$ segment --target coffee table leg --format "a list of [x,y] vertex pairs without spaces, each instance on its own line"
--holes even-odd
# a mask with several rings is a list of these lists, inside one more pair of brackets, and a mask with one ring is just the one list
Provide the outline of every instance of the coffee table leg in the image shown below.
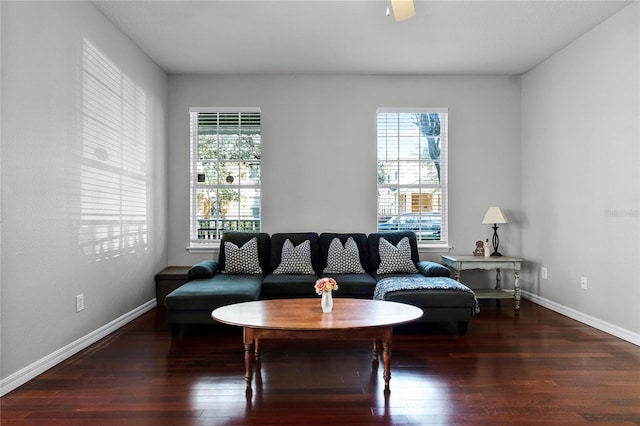
[[252,392],[251,385],[253,373],[253,359],[255,355],[254,352],[254,343],[253,330],[245,327],[243,330],[243,342],[245,351],[244,355],[245,367],[245,372],[246,392]]
[[381,346],[379,341],[376,339],[374,339],[373,342],[373,356],[374,362],[378,362],[379,358],[379,347]]
[[393,331],[392,327],[388,327],[383,330],[382,349],[383,364],[384,366],[383,378],[385,383],[385,387],[384,392],[390,392],[389,382],[391,378],[390,370],[392,350],[391,351],[392,341],[392,335]]
[[391,358],[392,351],[391,350],[391,341],[384,341],[382,345],[383,347],[382,355],[383,357],[383,362],[384,368],[383,377],[385,384],[385,393],[390,391],[389,383],[391,376],[390,370]]

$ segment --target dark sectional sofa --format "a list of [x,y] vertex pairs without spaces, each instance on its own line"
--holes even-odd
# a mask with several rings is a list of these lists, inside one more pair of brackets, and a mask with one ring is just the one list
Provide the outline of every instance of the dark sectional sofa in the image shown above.
[[[264,299],[317,297],[313,286],[319,277],[332,276],[337,282],[339,287],[333,297],[372,298],[379,282],[385,279],[387,284],[402,278],[422,285],[399,288],[377,298],[411,304],[422,308],[424,312],[422,321],[452,321],[458,324],[459,334],[465,334],[468,322],[477,310],[477,300],[471,290],[449,278],[449,269],[437,263],[419,260],[416,237],[413,232],[390,232],[369,234],[357,233],[275,233],[271,235],[262,233],[227,232],[222,237],[218,261],[208,260],[194,265],[188,272],[189,281],[166,296],[165,301],[167,322],[174,338],[180,335],[181,326],[187,324],[212,324],[211,313],[215,308],[234,303]],[[336,256],[330,256],[331,249],[336,254],[335,247],[344,245],[351,238],[357,247],[357,255],[362,271],[354,274],[348,266],[348,273],[323,273],[328,265],[334,270],[343,270],[342,263],[336,268]],[[309,257],[313,273],[277,273],[279,266],[288,262],[291,255],[291,247],[301,248],[308,245],[310,250]],[[379,246],[382,237],[386,246],[397,246],[402,241],[406,249],[404,253],[415,268],[412,272],[405,271],[406,264],[397,268],[389,265],[387,254],[382,260]],[[259,261],[260,273],[247,273],[240,268],[239,273],[226,273],[238,267],[238,249],[257,244],[257,258],[251,268],[256,268]],[[227,259],[227,243],[232,244],[230,254],[234,256],[230,263]],[[430,283],[444,281],[444,287],[430,288]],[[333,240],[338,239],[340,244],[330,248]],[[283,246],[287,260],[283,263]],[[383,260],[383,271],[379,271]],[[453,287],[463,287],[465,291]],[[348,253],[353,257],[354,250]]]

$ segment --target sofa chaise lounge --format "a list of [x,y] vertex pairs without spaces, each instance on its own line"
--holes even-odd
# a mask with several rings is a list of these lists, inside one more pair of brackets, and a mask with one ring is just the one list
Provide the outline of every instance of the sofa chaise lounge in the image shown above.
[[473,290],[450,278],[450,269],[433,262],[419,260],[416,237],[413,232],[398,231],[372,234],[354,233],[261,233],[227,232],[222,236],[218,261],[208,260],[196,264],[189,270],[187,282],[166,296],[165,301],[167,322],[174,338],[179,337],[182,324],[212,324],[211,313],[215,308],[234,303],[264,299],[317,297],[313,286],[319,277],[330,276],[337,281],[339,287],[333,297],[374,298],[412,304],[423,309],[424,314],[421,320],[434,322],[451,321],[457,323],[460,334],[466,334],[468,322],[479,309]]

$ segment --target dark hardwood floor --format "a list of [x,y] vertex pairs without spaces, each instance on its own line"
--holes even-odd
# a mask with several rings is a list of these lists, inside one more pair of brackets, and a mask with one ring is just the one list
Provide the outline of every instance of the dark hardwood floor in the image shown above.
[[172,345],[162,309],[156,309],[0,399],[1,424],[92,425],[216,425],[389,424],[398,425],[603,424],[640,425],[640,348],[524,300],[520,313],[513,313],[513,302],[503,301],[501,310],[494,301],[481,301],[481,313],[471,321],[467,335],[459,337],[452,326],[419,324],[395,329],[390,395],[383,393],[382,367],[372,364],[371,347],[365,342],[318,342],[264,341],[260,373],[251,396],[245,395],[243,350],[239,329],[218,326],[189,328],[181,341]]

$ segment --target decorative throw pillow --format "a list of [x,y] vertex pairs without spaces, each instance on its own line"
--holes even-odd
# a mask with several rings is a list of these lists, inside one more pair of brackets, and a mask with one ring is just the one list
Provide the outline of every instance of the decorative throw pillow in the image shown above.
[[381,262],[376,273],[379,274],[402,273],[416,273],[418,272],[411,258],[411,247],[408,237],[403,237],[395,247],[385,239],[380,237],[379,242],[379,253]]
[[297,246],[294,246],[290,240],[286,239],[282,249],[281,262],[279,266],[274,270],[273,274],[315,274],[311,262],[311,250],[310,241],[306,240]]
[[355,241],[352,237],[349,237],[343,246],[338,237],[331,241],[328,251],[327,262],[327,266],[323,271],[323,273],[351,273],[364,274],[365,272],[361,265],[360,260],[358,247]]
[[218,263],[212,260],[204,260],[192,266],[188,271],[188,280],[198,279],[209,278],[214,275],[218,267]]
[[259,263],[257,237],[253,237],[240,248],[235,244],[231,242],[225,242],[224,246],[225,252],[225,268],[224,272],[228,274],[261,274],[263,271]]

